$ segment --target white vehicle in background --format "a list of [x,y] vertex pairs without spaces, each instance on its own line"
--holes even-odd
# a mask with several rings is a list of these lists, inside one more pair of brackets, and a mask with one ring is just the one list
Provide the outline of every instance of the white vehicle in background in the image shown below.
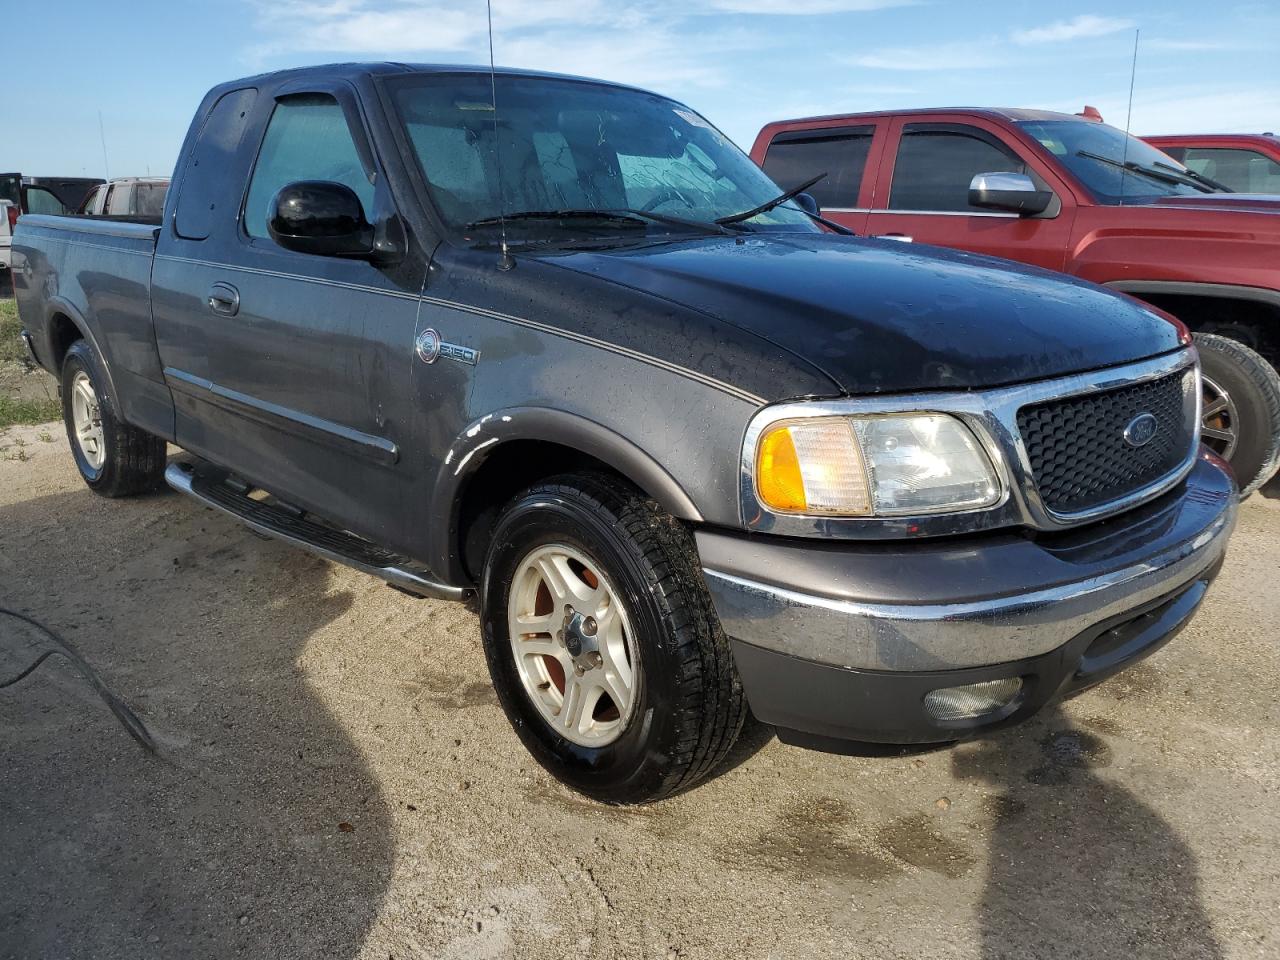
[[10,201],[5,199],[0,199],[0,271],[6,271],[10,268],[12,236],[19,212],[18,208]]
[[80,215],[107,216],[150,217],[161,218],[165,197],[169,184],[169,178],[159,177],[129,177],[114,179],[94,187],[77,211]]

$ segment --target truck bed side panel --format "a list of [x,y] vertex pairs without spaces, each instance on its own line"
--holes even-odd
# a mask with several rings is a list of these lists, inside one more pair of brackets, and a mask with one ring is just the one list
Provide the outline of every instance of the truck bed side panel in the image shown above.
[[165,437],[172,437],[173,419],[172,400],[163,380],[151,318],[150,280],[157,228],[143,224],[95,221],[76,217],[23,216],[15,240],[15,290],[23,323],[31,334],[41,361],[53,372],[61,353],[58,328],[69,319],[92,344],[108,367],[109,384],[120,416],[129,423]]

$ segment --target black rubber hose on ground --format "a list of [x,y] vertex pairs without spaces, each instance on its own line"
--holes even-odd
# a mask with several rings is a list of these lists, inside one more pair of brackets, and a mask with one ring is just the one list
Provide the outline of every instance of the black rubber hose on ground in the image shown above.
[[15,685],[32,674],[48,659],[55,656],[60,657],[77,671],[84,680],[90,685],[133,739],[150,754],[157,754],[157,747],[145,725],[135,713],[102,682],[96,672],[68,641],[51,629],[28,615],[0,606],[0,616],[6,616],[27,624],[47,639],[52,648],[43,651],[29,666],[10,678],[0,678],[0,690]]

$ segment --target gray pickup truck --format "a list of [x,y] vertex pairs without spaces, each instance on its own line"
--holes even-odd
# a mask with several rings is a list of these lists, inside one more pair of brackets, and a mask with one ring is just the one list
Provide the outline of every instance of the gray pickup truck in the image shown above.
[[806,196],[788,197],[703,117],[680,103],[625,86],[534,73],[387,64],[316,67],[221,84],[204,99],[182,147],[160,225],[50,216],[24,216],[14,242],[16,291],[29,350],[60,382],[75,462],[89,488],[112,497],[169,485],[258,529],[427,597],[477,598],[487,661],[503,708],[532,754],[563,782],[607,802],[648,802],[697,783],[725,757],[750,709],[789,742],[836,748],[849,741],[948,742],[1021,719],[1153,652],[1188,622],[1220,566],[1235,517],[1236,487],[1221,461],[1198,443],[1199,365],[1187,331],[1169,317],[1087,283],[974,255],[861,239],[822,221]]

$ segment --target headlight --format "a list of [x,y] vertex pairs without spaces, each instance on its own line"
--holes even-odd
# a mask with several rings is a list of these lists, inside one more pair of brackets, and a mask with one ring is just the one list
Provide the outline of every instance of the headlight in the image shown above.
[[757,439],[754,463],[757,495],[761,503],[775,512],[835,516],[897,516],[955,512],[991,506],[999,501],[1002,488],[991,462],[970,429],[952,415],[918,414],[799,418],[772,423]]

